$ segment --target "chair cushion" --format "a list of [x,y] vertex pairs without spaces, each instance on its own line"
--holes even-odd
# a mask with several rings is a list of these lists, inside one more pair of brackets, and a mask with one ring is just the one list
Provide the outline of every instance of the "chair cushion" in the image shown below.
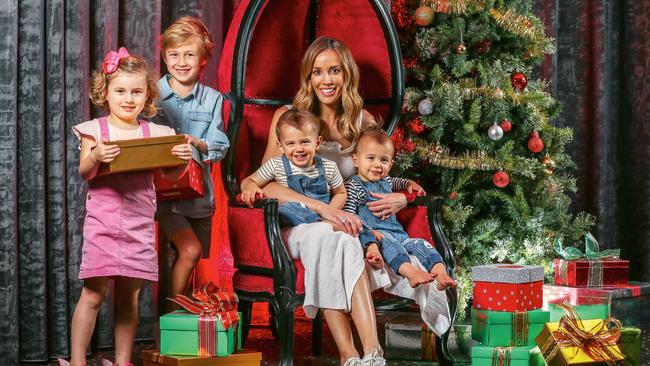
[[[233,277],[233,289],[250,292],[265,292],[273,294],[274,292],[273,283],[273,279],[270,277],[245,273],[238,270],[235,273]],[[294,263],[296,271],[296,294],[304,294],[304,268],[300,260],[294,260]]]
[[429,226],[427,210],[427,206],[411,206],[402,210],[397,213],[397,218],[411,238],[421,238],[428,241],[435,246]]

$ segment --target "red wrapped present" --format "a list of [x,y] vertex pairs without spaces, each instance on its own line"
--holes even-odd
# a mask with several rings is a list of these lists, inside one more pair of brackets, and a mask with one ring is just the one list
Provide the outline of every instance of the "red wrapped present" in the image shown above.
[[584,254],[580,249],[573,247],[563,247],[560,237],[555,244],[555,250],[561,258],[554,261],[554,270],[555,283],[559,285],[565,285],[575,287],[594,287],[626,284],[628,282],[629,266],[629,261],[619,259],[620,249],[609,249],[600,251],[598,243],[594,237],[589,233],[584,236],[585,246]]
[[472,267],[472,279],[474,283],[473,294],[473,307],[478,309],[509,312],[534,310],[542,307],[542,290],[544,274],[542,266],[508,265],[495,264]]
[[189,162],[178,180],[172,180],[163,174],[162,170],[156,170],[154,173],[154,181],[156,189],[156,193],[158,201],[182,200],[195,198],[205,196],[204,176],[202,166],[192,158]]
[[629,265],[629,261],[617,259],[597,260],[574,260],[554,259],[554,272],[555,284],[576,287],[591,287],[620,285],[628,283]]

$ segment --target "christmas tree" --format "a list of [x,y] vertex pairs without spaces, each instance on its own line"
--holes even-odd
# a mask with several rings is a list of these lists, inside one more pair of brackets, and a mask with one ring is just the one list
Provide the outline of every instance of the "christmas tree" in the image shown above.
[[593,217],[583,213],[571,215],[569,193],[577,190],[571,171],[576,166],[564,150],[573,137],[571,128],[554,127],[553,118],[559,113],[559,105],[547,91],[547,82],[532,79],[534,68],[542,62],[544,55],[554,52],[554,40],[546,36],[541,20],[532,14],[532,0],[392,0],[392,13],[400,36],[406,79],[406,89],[401,122],[393,137],[397,150],[395,174],[402,174],[423,183],[428,191],[446,198],[443,214],[445,231],[456,256],[459,287],[459,317],[463,315],[471,294],[470,270],[473,265],[501,262],[544,265],[547,274],[551,273],[554,241],[575,242],[593,225]]

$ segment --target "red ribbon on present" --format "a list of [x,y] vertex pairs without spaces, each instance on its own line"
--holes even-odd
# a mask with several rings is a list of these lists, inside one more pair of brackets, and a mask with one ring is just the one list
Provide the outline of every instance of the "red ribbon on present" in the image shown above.
[[178,304],[186,310],[194,314],[199,315],[199,356],[216,356],[217,341],[216,336],[216,320],[220,319],[224,328],[228,329],[239,321],[237,309],[238,298],[236,294],[232,292],[221,292],[217,286],[211,281],[198,288],[194,289],[192,295],[197,301],[195,301],[183,295],[178,294],[173,298],[168,299]]

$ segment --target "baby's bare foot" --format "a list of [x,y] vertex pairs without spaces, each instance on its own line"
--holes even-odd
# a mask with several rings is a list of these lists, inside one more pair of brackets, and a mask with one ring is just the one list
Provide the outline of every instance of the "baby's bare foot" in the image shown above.
[[415,288],[420,285],[432,282],[436,277],[430,273],[417,269],[419,270],[414,271],[407,276],[404,276],[408,279],[410,287]]
[[437,286],[438,290],[443,290],[449,287],[454,288],[456,287],[456,283],[454,279],[449,276],[446,272],[441,272],[443,273],[438,273],[436,277]]

